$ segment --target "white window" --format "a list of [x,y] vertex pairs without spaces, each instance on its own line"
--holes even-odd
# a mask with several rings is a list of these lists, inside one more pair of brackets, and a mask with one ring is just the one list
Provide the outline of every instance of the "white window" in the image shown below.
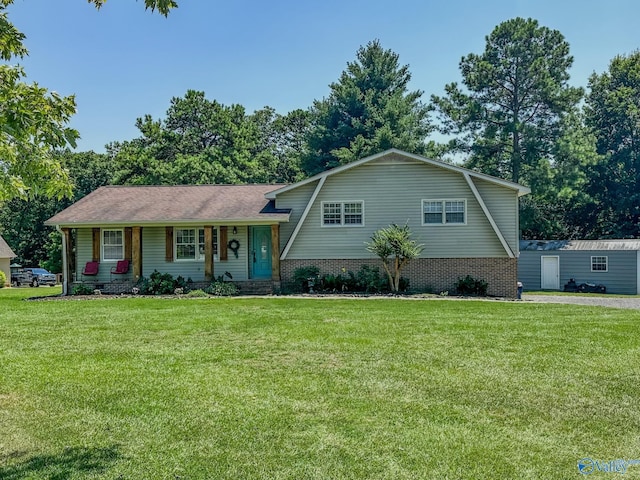
[[591,256],[591,272],[608,272],[608,256]]
[[463,224],[466,224],[466,200],[422,200],[423,225]]
[[124,259],[124,236],[122,228],[117,230],[102,230],[102,257],[103,261],[116,261]]
[[[202,261],[205,257],[205,239],[204,228],[184,228],[180,229],[175,229],[175,260],[197,260]],[[217,259],[218,249],[217,229],[213,228],[213,249],[214,259]]]
[[364,224],[363,201],[358,201],[356,202],[323,202],[322,207],[322,226],[361,226]]

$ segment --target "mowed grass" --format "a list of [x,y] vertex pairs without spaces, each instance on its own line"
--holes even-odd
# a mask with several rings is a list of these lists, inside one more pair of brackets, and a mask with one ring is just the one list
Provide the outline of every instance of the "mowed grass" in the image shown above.
[[[144,298],[24,302],[21,297],[52,292],[41,289],[0,290],[0,479],[10,479],[540,479],[580,478],[576,462],[583,457],[605,460],[640,458],[640,311],[517,302],[374,299],[152,299]],[[630,466],[624,478],[640,478],[640,466]],[[595,472],[593,477],[613,475]]]

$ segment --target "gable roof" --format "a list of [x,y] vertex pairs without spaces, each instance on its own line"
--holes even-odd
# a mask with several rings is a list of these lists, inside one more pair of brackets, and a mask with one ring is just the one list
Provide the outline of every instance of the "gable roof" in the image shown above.
[[607,240],[520,240],[520,251],[556,251],[560,250],[565,251],[617,251],[626,250],[635,251],[640,250],[640,239],[611,239]]
[[48,225],[60,225],[79,226],[116,224],[123,225],[165,224],[169,222],[180,223],[231,222],[288,222],[290,210],[276,210],[274,204],[265,198],[265,194],[283,186],[275,184],[259,184],[252,185],[137,186],[104,186],[99,188],[45,222]]
[[382,158],[386,156],[397,155],[457,173],[464,174],[517,191],[519,196],[531,193],[529,188],[522,185],[461,167],[436,160],[431,159],[415,154],[408,153],[394,148],[385,151],[320,173],[301,181],[278,189],[267,193],[266,197],[270,199],[275,199],[278,194],[294,189],[307,184],[342,172]]
[[9,246],[4,239],[0,235],[0,258],[12,258],[16,257],[16,255]]

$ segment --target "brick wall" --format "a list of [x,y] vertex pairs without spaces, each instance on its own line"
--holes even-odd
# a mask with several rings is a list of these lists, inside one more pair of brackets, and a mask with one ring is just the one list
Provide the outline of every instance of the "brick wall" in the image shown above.
[[[488,284],[488,295],[511,298],[516,296],[517,282],[517,259],[513,258],[440,258],[436,259],[423,258],[413,260],[403,269],[401,275],[410,280],[410,289],[415,290],[429,290],[435,293],[446,291],[455,294],[455,284],[458,278],[470,275],[475,278],[485,280]],[[321,274],[340,274],[343,268],[349,271],[357,272],[362,265],[376,266],[383,271],[380,259],[310,259],[308,260],[281,260],[281,274],[283,282],[288,282],[292,280],[295,269],[306,266],[315,266],[319,268]]]

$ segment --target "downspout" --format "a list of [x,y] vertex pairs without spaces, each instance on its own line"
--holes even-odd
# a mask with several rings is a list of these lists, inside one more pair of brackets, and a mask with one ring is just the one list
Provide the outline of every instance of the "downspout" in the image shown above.
[[67,252],[66,237],[62,231],[59,225],[56,225],[56,230],[61,233],[62,241],[62,253],[63,275],[63,279],[62,296],[68,296],[67,286],[68,284],[67,280],[69,272],[68,273]]

